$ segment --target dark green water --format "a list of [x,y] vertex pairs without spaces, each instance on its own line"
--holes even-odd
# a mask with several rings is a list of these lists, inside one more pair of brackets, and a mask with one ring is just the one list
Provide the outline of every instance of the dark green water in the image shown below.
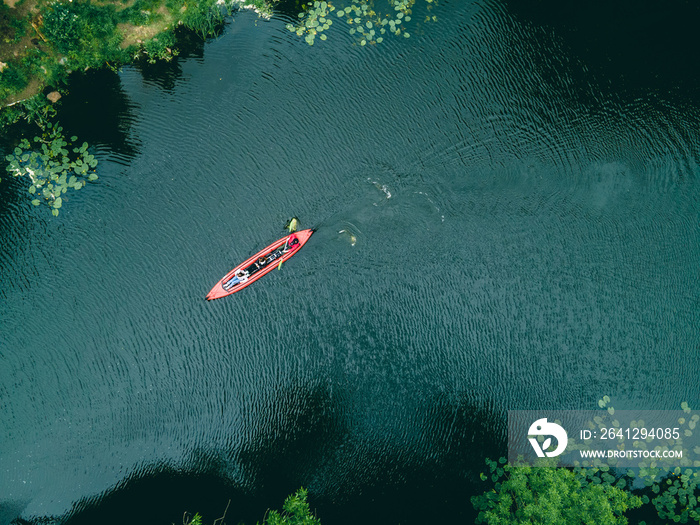
[[[312,48],[285,29],[285,16],[264,22],[240,13],[221,35],[168,66],[91,74],[75,80],[61,116],[66,128],[92,144],[100,162],[98,183],[69,197],[58,218],[31,206],[20,184],[3,176],[0,224],[0,517],[5,524],[15,518],[72,517],[73,523],[178,523],[183,511],[202,511],[210,523],[233,498],[229,519],[252,523],[299,486],[306,486],[324,524],[468,522],[484,456],[502,455],[507,409],[590,409],[607,393],[618,408],[677,409],[682,401],[700,402],[700,167],[698,71],[681,35],[690,17],[678,7],[658,56],[645,54],[643,32],[658,13],[621,18],[619,23],[594,24],[595,16],[559,20],[544,3],[442,2],[436,12],[439,22],[406,39],[389,39],[375,48],[359,48],[340,28]],[[283,222],[293,214],[318,231],[302,251],[282,268],[235,296],[207,304],[203,296],[231,267],[281,235]],[[687,63],[685,73],[667,65]],[[586,41],[595,29],[597,48]]]

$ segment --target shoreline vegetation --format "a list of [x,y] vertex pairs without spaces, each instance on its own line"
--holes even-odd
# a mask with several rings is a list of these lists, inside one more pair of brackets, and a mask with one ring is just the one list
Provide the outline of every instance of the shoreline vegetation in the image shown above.
[[[469,498],[477,514],[475,524],[498,525],[544,524],[563,525],[626,525],[631,522],[640,525],[651,523],[700,523],[700,461],[681,456],[679,461],[662,457],[656,460],[640,459],[635,467],[616,466],[616,460],[587,460],[572,467],[559,465],[557,457],[543,457],[531,465],[520,460],[510,464],[505,456],[497,460],[485,459],[487,469],[478,476],[485,484],[483,493]],[[700,421],[700,415],[685,402],[680,405],[684,416],[677,419],[678,436],[637,441],[628,449],[622,440],[617,446],[618,450],[689,450],[695,443],[692,438]],[[308,490],[301,488],[285,500],[282,512],[268,511],[261,525],[322,525],[307,502]],[[605,396],[597,402],[601,412],[585,425],[592,431],[611,431],[621,429],[609,396]],[[591,450],[591,439],[577,441],[572,434],[568,441],[573,450]],[[200,514],[183,519],[183,525],[205,525]],[[221,525],[226,515],[224,511],[224,516],[214,521],[213,525]],[[640,420],[632,424],[644,428],[645,422]],[[694,447],[694,454],[700,454],[700,447]],[[543,448],[551,447],[548,439]]]
[[203,39],[218,34],[228,16],[240,9],[254,10],[262,18],[271,18],[274,0],[3,0],[0,9],[0,134],[4,134],[22,120],[28,124],[11,143],[11,152],[5,156],[7,174],[27,182],[27,195],[33,206],[47,206],[53,216],[58,216],[69,189],[78,190],[97,180],[96,167],[98,162],[85,141],[79,146],[78,137],[66,137],[57,119],[57,107],[72,73],[107,67],[115,71],[123,65],[141,61],[169,61],[178,55],[178,31],[189,31],[197,34]]
[[204,39],[217,33],[227,16],[240,9],[249,9],[268,19],[272,16],[273,0],[4,0],[0,7],[0,105],[0,125],[6,126],[22,118],[33,117],[38,110],[48,104],[55,104],[61,97],[61,93],[71,73],[106,67],[116,70],[120,66],[142,60],[153,63],[159,60],[170,61],[178,54],[176,30],[183,29],[197,33]]
[[[311,509],[307,500],[308,496],[308,491],[302,487],[285,499],[281,512],[268,509],[262,523],[258,522],[257,525],[321,525],[320,521]],[[183,525],[210,525],[203,521],[201,514],[197,513],[192,516],[186,512],[183,516]],[[230,500],[223,515],[215,520],[211,525],[225,525],[225,520],[230,502]]]
[[[336,2],[321,0],[3,0],[0,6],[0,125],[6,126],[24,117],[29,119],[43,106],[57,103],[70,73],[106,67],[116,70],[123,65],[141,61],[170,61],[179,54],[177,31],[184,30],[198,34],[202,39],[218,34],[227,17],[239,10],[252,10],[264,19],[270,19],[279,5],[290,17],[298,11],[297,20],[286,25],[288,29],[312,46],[317,36],[321,41],[327,38],[327,32],[333,23],[344,24],[359,46],[381,43],[389,34],[406,38],[423,25],[438,21],[431,12],[438,0],[340,0]],[[423,19],[411,21],[416,1],[424,5]]]
[[[312,46],[317,38],[325,41],[332,23],[343,24],[359,46],[380,44],[387,36],[408,38],[423,25],[438,21],[431,11],[438,0],[220,0],[3,0],[0,6],[0,134],[5,135],[12,125],[25,120],[35,133],[33,140],[23,137],[12,139],[12,153],[5,156],[6,173],[29,181],[28,192],[33,206],[48,205],[53,215],[57,216],[69,188],[77,190],[98,179],[95,169],[98,161],[89,152],[89,144],[84,141],[80,147],[70,147],[79,137],[66,138],[56,117],[56,107],[66,90],[69,74],[107,67],[115,71],[123,65],[144,61],[151,63],[173,60],[178,54],[179,31],[195,33],[204,40],[219,33],[228,17],[240,9],[255,11],[262,19],[270,19],[277,5],[290,19],[297,13],[295,23],[287,23],[286,28]],[[420,21],[413,13],[416,2],[423,4]]]

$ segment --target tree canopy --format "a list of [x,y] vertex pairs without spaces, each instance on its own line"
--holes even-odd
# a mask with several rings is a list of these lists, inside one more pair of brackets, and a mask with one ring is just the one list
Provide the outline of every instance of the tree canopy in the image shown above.
[[505,465],[501,467],[495,462],[487,461],[497,480],[493,489],[482,495],[473,497],[472,502],[479,513],[477,522],[492,525],[538,524],[557,525],[583,524],[588,525],[622,525],[628,522],[623,512],[643,505],[641,499],[624,490],[609,484],[588,483],[585,477],[566,468],[548,467],[515,466]]

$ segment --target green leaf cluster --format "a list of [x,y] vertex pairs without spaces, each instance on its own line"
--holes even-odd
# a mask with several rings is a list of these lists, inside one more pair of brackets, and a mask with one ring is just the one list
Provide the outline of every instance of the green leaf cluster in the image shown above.
[[72,136],[69,143],[64,136],[62,127],[45,121],[42,125],[42,135],[34,137],[32,143],[24,137],[11,154],[6,156],[7,165],[6,170],[16,177],[26,177],[30,182],[28,192],[33,197],[32,204],[38,206],[44,203],[50,207],[53,215],[57,216],[63,204],[63,197],[69,189],[78,190],[84,187],[88,181],[94,181],[98,178],[94,169],[97,165],[97,160],[88,150],[88,145],[85,141],[79,146],[72,145],[78,138]]
[[164,18],[158,11],[163,2],[162,0],[135,0],[124,8],[116,12],[116,21],[120,23],[130,23],[134,25],[147,25],[161,20]]
[[198,34],[203,39],[218,35],[223,27],[226,17],[231,15],[236,10],[240,8],[251,9],[258,13],[262,18],[269,19],[273,13],[273,4],[280,0],[166,0],[167,7],[179,17],[182,25]]
[[203,40],[210,36],[214,36],[218,34],[228,13],[224,6],[217,3],[217,0],[201,0],[201,1],[184,6],[185,9],[182,15],[182,21],[185,27],[192,30],[200,35]]
[[175,48],[176,38],[173,32],[166,31],[143,44],[135,58],[139,58],[140,56],[144,56],[148,63],[153,64],[158,60],[170,61],[180,53]]
[[46,37],[60,53],[64,54],[69,67],[77,68],[94,67],[101,67],[105,60],[117,60],[123,58],[123,52],[120,48],[122,37],[116,29],[117,23],[121,20],[114,5],[93,5],[89,0],[85,2],[60,0],[49,4],[45,9],[43,15],[43,33]]
[[[481,479],[492,484],[492,489],[471,500],[479,512],[479,522],[492,524],[529,523],[625,523],[623,512],[643,505],[652,507],[661,519],[668,523],[700,523],[700,462],[686,456],[673,459],[640,460],[635,468],[613,471],[614,460],[603,461],[597,460],[587,461],[572,469],[556,467],[556,459],[545,459],[542,464],[547,468],[534,468],[527,466],[508,466],[504,457],[497,462],[486,459],[488,474],[480,474]],[[685,416],[678,418],[679,439],[668,439],[664,447],[656,444],[655,448],[683,450],[683,439],[691,437],[700,422],[700,416],[692,410],[687,401],[680,404]],[[597,402],[602,413],[588,422],[588,429],[595,430],[620,428],[610,397],[605,396]],[[574,449],[584,449],[589,445],[585,442],[578,442],[571,435],[568,446]],[[646,449],[650,444],[645,439],[633,442],[634,449]],[[632,421],[632,427],[645,428],[645,421]],[[572,515],[567,513],[566,507],[579,509]],[[700,455],[700,447],[695,447],[692,452]],[[622,441],[617,448],[625,450]],[[632,494],[639,493],[641,498]]]
[[29,25],[26,19],[17,18],[12,11],[17,11],[6,3],[0,3],[0,36],[1,34],[5,43],[18,44],[26,34]]
[[581,474],[565,468],[558,468],[554,466],[532,467],[528,465],[516,466],[507,465],[504,457],[497,462],[486,460],[491,474],[490,478],[482,473],[482,480],[492,480],[494,489],[472,499],[473,506],[479,511],[477,522],[492,525],[512,525],[530,523],[538,523],[556,525],[592,524],[599,525],[622,525],[627,523],[626,511],[643,505],[641,499],[616,486],[600,483],[588,483]]
[[[609,474],[609,466],[597,460],[582,463],[578,470],[594,481],[599,477],[598,483],[614,483],[621,487],[630,486],[633,479],[639,479],[646,488],[642,496],[643,503],[652,505],[660,518],[675,523],[700,523],[700,471],[696,470],[700,466],[700,462],[687,456],[672,460],[661,458],[653,460],[640,460],[635,468],[626,470],[625,476],[618,479]],[[700,421],[700,415],[695,414],[687,402],[683,402],[680,407],[687,416],[678,419],[679,439],[669,439],[662,445],[656,444],[654,448],[660,450],[684,450],[683,441],[693,436],[696,428]],[[606,410],[587,424],[591,430],[599,430],[603,428],[614,429],[620,428],[620,422],[614,418],[615,410],[610,404],[611,400],[607,395],[598,401],[598,407]],[[643,440],[639,439],[632,444],[635,449],[646,450],[659,440]],[[578,443],[570,437],[569,446],[573,448],[585,448],[587,443]],[[646,422],[640,420],[631,422],[633,427],[644,428]],[[700,447],[695,447],[694,454],[700,454]],[[617,447],[624,450],[624,443],[620,443]],[[614,465],[615,460],[607,460]]]
[[[362,46],[382,43],[387,34],[393,34],[397,36],[410,37],[406,24],[412,20],[413,8],[416,0],[387,0],[383,2],[376,2],[372,0],[353,0],[349,3],[341,7],[336,6],[331,2],[315,0],[306,4],[303,11],[298,14],[299,21],[296,25],[287,23],[287,29],[299,36],[303,36],[309,45],[313,45],[316,36],[323,40],[327,39],[325,33],[333,23],[330,13],[335,12],[335,20],[343,22],[350,26],[349,33],[355,37],[358,44]],[[425,0],[429,10],[436,0]],[[436,21],[436,17],[427,16],[425,21]],[[379,7],[378,3],[387,4]]]
[[658,495],[650,500],[660,518],[677,523],[700,522],[700,514],[698,505],[700,480],[696,472],[687,468],[683,473],[676,471],[670,476],[660,482],[652,483],[651,488],[653,493]]
[[308,3],[304,10],[298,14],[299,21],[298,25],[287,24],[287,29],[297,34],[297,36],[304,36],[306,41],[309,45],[313,45],[317,34],[321,40],[326,40],[327,36],[323,32],[328,30],[333,23],[330,14],[336,8],[325,0],[321,1],[317,0],[316,1]]
[[[321,525],[320,520],[313,514],[307,501],[308,495],[308,491],[302,487],[293,494],[287,497],[284,502],[282,513],[275,510],[268,511],[262,523],[256,525]],[[183,517],[183,525],[203,525],[202,516],[198,513],[191,518]],[[223,516],[214,521],[214,524],[222,523],[225,517],[225,512]]]
[[274,510],[269,512],[262,525],[321,525],[320,520],[313,514],[307,501],[308,491],[301,487],[297,492],[292,495],[287,497],[283,505],[283,512],[279,512]]
[[36,96],[17,103],[11,106],[4,108],[0,113],[0,127],[6,127],[23,120],[29,123],[47,121],[49,117],[54,117],[56,113],[54,108],[46,97]]
[[0,101],[10,96],[20,92],[29,84],[28,68],[22,66],[22,64],[12,61],[10,61],[0,74]]

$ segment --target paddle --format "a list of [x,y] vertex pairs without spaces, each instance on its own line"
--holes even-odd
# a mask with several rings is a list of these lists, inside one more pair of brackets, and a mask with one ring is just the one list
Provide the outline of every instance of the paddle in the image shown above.
[[[295,216],[288,220],[284,228],[288,230],[290,234],[295,232],[297,229],[299,222],[298,218]],[[280,260],[277,270],[281,270],[282,265],[284,260]]]

